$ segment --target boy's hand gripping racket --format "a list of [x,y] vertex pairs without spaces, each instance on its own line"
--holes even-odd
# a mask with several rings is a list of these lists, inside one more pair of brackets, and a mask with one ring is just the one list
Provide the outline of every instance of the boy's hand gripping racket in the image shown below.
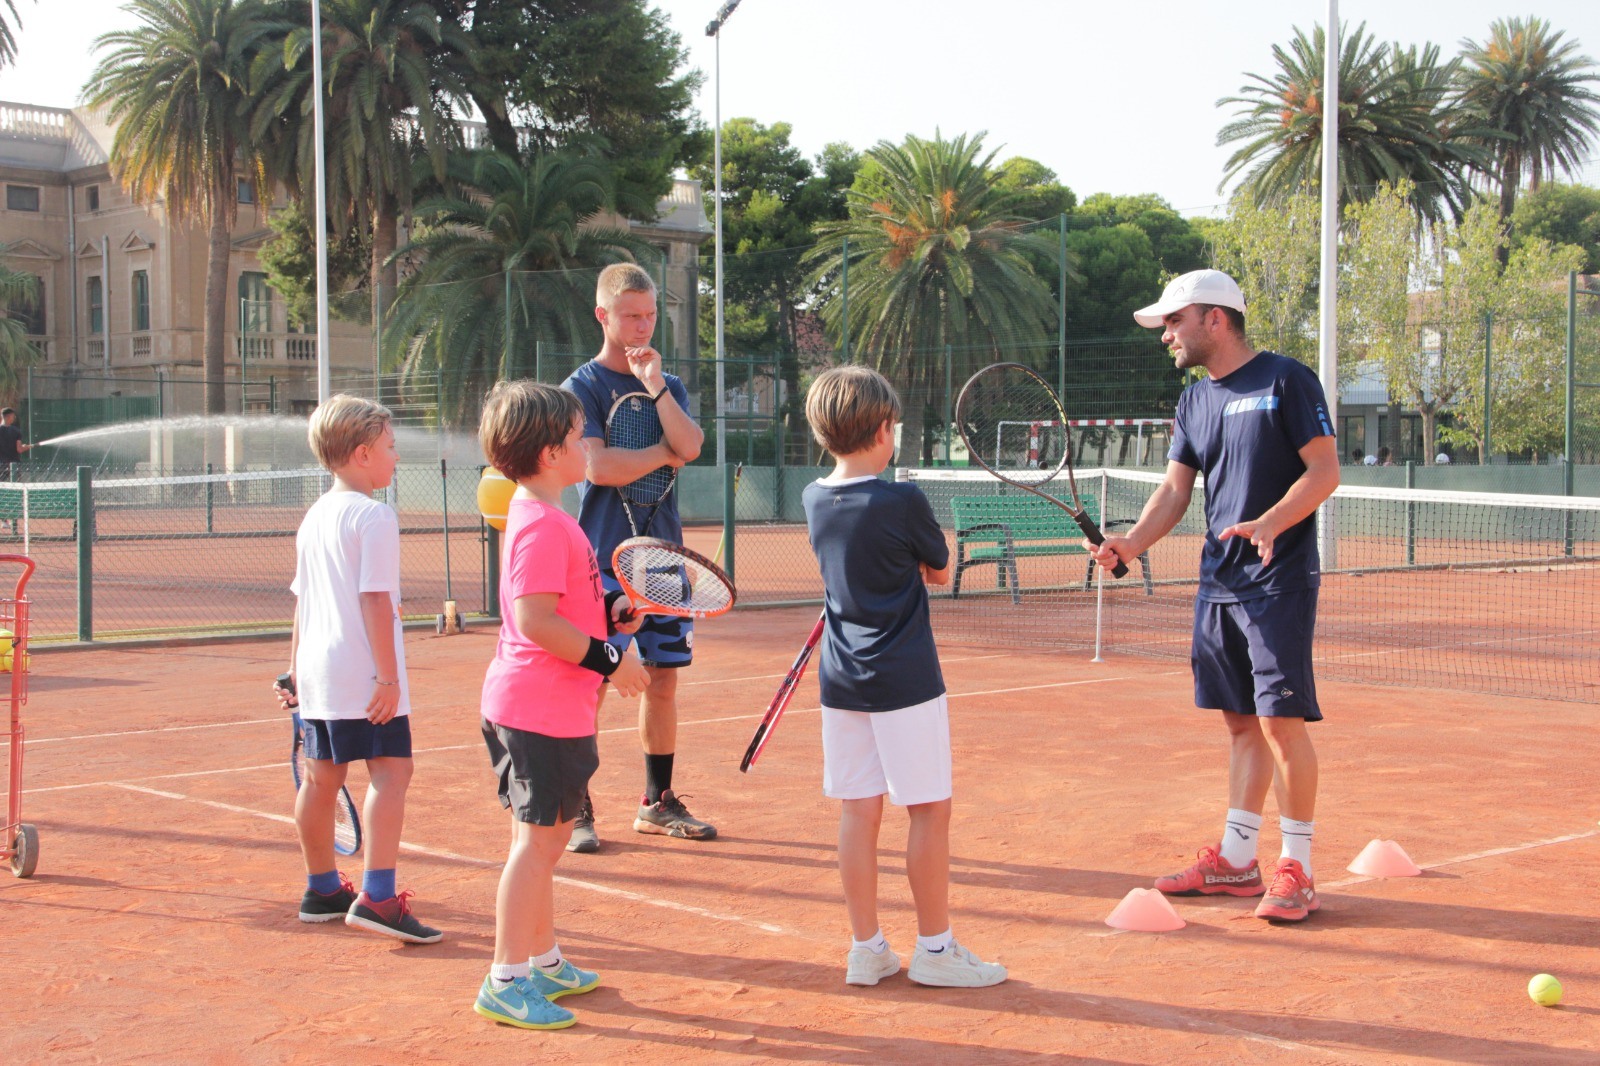
[[[1004,362],[984,367],[969,379],[958,397],[955,414],[958,430],[972,460],[1000,480],[1056,504],[1069,514],[1092,544],[1101,545],[1105,538],[1082,504],[1072,466],[1070,423],[1053,388],[1038,373],[1020,363]],[[1039,488],[1051,483],[1064,471],[1070,502]],[[1127,575],[1127,565],[1120,560],[1112,572],[1118,578]]]
[[778,689],[759,724],[739,766],[740,772],[747,772],[763,752],[803,675],[810,658],[822,635],[826,617],[825,610],[817,621],[799,654]]
[[[356,807],[347,788],[341,786],[339,798],[335,808],[335,823],[334,842],[335,850],[342,855],[354,855],[359,851],[362,839],[361,827]],[[297,793],[302,781],[301,759],[304,731],[304,723],[297,711],[292,711],[293,735],[290,764]],[[297,696],[293,676],[285,672],[276,678],[277,686],[293,696]]]
[[730,579],[715,563],[687,547],[651,537],[634,537],[619,544],[612,555],[612,570],[633,604],[632,613],[662,614],[690,618],[709,618],[728,612],[736,602],[736,592]]
[[[605,446],[628,450],[641,450],[662,443],[664,432],[654,400],[646,392],[632,392],[619,397],[613,404],[608,414],[605,430]],[[677,476],[677,466],[663,465],[625,485],[617,486],[631,530],[636,537],[647,534],[660,504],[672,490]],[[647,511],[643,527],[639,525],[635,507]]]

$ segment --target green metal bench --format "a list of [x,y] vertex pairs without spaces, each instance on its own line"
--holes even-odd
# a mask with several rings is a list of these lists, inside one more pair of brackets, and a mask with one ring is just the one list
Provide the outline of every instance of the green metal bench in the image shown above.
[[[1069,513],[1049,501],[1021,491],[1015,495],[953,497],[949,500],[956,531],[956,562],[951,595],[959,598],[964,571],[976,565],[996,564],[996,588],[1009,587],[1014,604],[1021,602],[1017,558],[1028,557],[1082,555],[1086,557],[1085,589],[1092,585],[1095,563],[1082,546],[1083,533]],[[1133,524],[1127,519],[1107,525],[1101,522],[1098,498],[1092,494],[1082,494],[1084,510],[1103,528]],[[1146,595],[1154,593],[1147,554],[1140,555]]]
[[[77,518],[77,491],[75,487],[32,489],[27,491],[27,516],[29,520],[53,518],[73,519]],[[21,484],[0,484],[0,520],[19,521],[24,517],[24,494]]]

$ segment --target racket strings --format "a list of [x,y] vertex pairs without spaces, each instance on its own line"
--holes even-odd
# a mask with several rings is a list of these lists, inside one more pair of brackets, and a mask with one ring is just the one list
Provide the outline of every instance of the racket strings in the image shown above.
[[615,560],[618,576],[641,598],[659,606],[699,612],[717,612],[731,608],[735,592],[721,576],[691,559],[667,549],[651,547],[623,547]]
[[956,411],[957,426],[972,460],[1016,483],[1034,485],[1051,481],[1066,466],[1071,454],[1071,427],[1051,387],[1028,369],[1015,364],[998,364],[975,375],[961,392]]
[[[630,450],[641,450],[662,443],[664,432],[657,409],[647,397],[630,395],[620,399],[612,409],[606,428],[606,443],[608,447]],[[663,465],[617,489],[631,503],[648,506],[659,502],[671,488],[677,471],[669,465]]]

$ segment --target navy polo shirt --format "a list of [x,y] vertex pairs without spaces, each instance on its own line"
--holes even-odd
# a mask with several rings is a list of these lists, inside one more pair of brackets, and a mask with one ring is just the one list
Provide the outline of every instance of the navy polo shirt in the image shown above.
[[928,595],[920,570],[922,563],[939,570],[948,565],[949,549],[928,500],[917,486],[866,477],[843,482],[815,481],[804,489],[803,500],[811,545],[819,563],[825,591],[826,616],[819,669],[822,704],[833,709],[863,711],[899,710],[933,700],[945,692],[930,620]]
[[1318,436],[1334,436],[1321,383],[1306,365],[1272,352],[1261,352],[1233,373],[1219,379],[1204,378],[1185,389],[1177,406],[1176,428],[1168,459],[1200,471],[1205,478],[1206,539],[1202,554],[1198,598],[1213,602],[1239,602],[1277,593],[1319,587],[1321,575],[1313,514],[1277,536],[1271,565],[1263,567],[1256,547],[1246,538],[1217,539],[1220,532],[1236,523],[1255,520],[1278,502],[1306,469],[1298,451]]

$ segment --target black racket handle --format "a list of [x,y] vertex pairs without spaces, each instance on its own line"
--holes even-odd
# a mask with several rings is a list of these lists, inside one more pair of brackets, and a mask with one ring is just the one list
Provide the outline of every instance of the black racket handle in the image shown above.
[[[1104,544],[1104,537],[1101,531],[1091,518],[1084,512],[1078,512],[1073,515],[1076,522],[1088,540],[1097,546]],[[1128,571],[1126,564],[1120,560],[1112,571],[1114,578],[1121,578],[1127,575]]]

